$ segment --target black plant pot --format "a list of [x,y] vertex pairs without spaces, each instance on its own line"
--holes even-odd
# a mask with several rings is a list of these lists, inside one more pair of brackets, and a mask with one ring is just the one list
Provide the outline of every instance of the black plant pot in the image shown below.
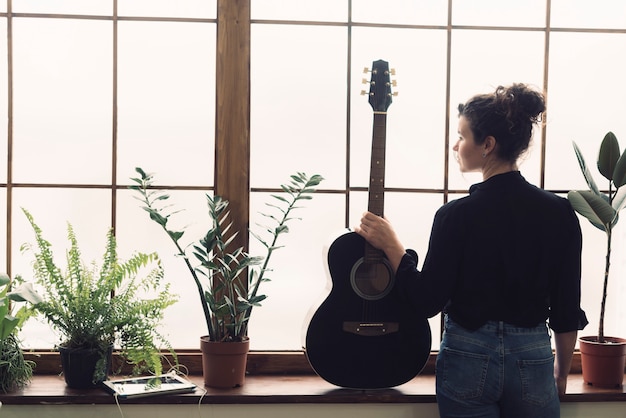
[[[112,347],[111,345],[104,354],[98,349],[82,349],[68,348],[60,346],[59,349],[64,377],[66,383],[68,387],[76,389],[86,389],[95,387],[104,381],[110,370]],[[104,373],[98,378],[94,378],[95,371],[101,358],[104,362]]]

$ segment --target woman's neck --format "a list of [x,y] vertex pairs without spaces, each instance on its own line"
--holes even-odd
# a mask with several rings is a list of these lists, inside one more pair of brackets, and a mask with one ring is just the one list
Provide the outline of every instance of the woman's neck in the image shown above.
[[518,170],[517,164],[503,161],[495,159],[489,159],[482,168],[483,180],[484,181],[496,175]]

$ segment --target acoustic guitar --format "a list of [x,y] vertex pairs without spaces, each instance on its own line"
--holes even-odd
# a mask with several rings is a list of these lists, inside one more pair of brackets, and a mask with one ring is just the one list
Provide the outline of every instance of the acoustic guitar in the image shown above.
[[[309,362],[317,374],[330,383],[342,387],[360,389],[376,389],[393,387],[409,381],[421,371],[429,357],[431,346],[431,334],[429,324],[426,318],[417,317],[403,300],[396,285],[393,271],[383,252],[373,247],[358,234],[347,229],[328,247],[327,266],[332,282],[331,291],[312,316],[306,332],[305,350]],[[377,60],[372,65],[369,95],[369,102],[374,112],[368,210],[383,217],[386,132],[387,111],[392,101],[392,96],[389,66],[385,60]]]

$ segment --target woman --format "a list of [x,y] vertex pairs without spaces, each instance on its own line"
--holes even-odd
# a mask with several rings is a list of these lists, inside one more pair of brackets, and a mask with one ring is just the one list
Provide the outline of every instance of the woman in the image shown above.
[[[559,395],[564,394],[577,334],[588,322],[580,306],[580,260],[582,240],[578,219],[567,200],[533,186],[523,178],[517,167],[518,158],[528,149],[534,126],[542,120],[545,104],[543,95],[524,84],[514,84],[508,87],[498,87],[494,93],[475,96],[459,107],[458,140],[453,148],[462,172],[481,171],[483,182],[471,186],[469,195],[445,204],[435,215],[428,250],[422,270],[418,272],[416,258],[407,252],[388,220],[366,212],[355,231],[385,253],[396,275],[396,283],[413,308],[429,318],[443,310],[445,321],[444,331],[436,366],[436,392],[441,417],[491,417],[524,418],[559,417]],[[555,334],[556,359],[552,355],[549,327]]]

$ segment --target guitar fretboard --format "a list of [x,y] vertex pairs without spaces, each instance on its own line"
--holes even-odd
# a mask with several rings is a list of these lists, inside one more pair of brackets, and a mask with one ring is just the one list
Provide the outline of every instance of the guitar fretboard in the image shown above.
[[379,216],[384,216],[384,198],[385,176],[385,158],[386,136],[386,113],[375,113],[374,116],[370,174],[368,210],[373,213]]
[[[386,130],[386,120],[387,116],[386,112],[375,112],[373,122],[373,133],[371,157],[368,210],[373,213],[382,217],[384,213],[385,166]],[[364,258],[365,262],[377,263],[382,261],[383,257],[383,252],[375,248],[366,242]]]

